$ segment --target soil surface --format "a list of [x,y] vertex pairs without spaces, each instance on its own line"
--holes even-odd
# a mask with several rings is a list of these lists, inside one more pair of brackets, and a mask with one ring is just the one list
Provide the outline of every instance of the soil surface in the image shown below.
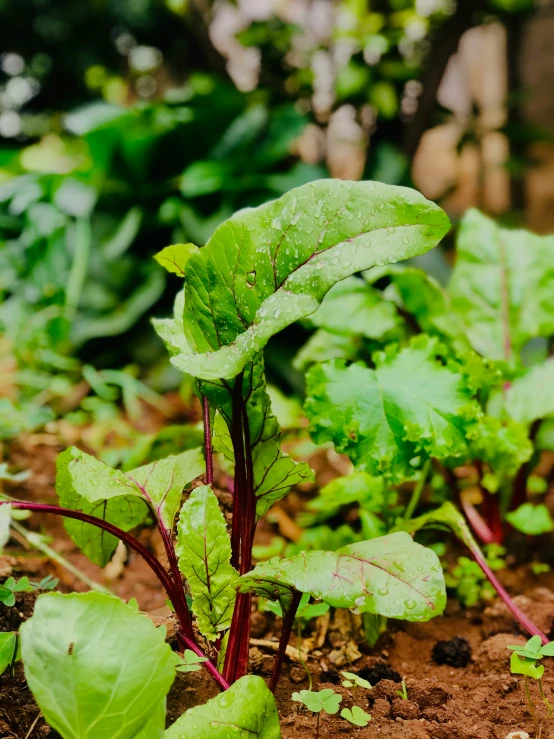
[[[554,739],[554,719],[549,717],[536,685],[532,685],[536,724],[526,704],[522,678],[510,675],[508,644],[523,643],[526,639],[501,603],[465,611],[451,598],[444,616],[421,625],[390,621],[388,630],[372,649],[361,639],[359,618],[345,611],[336,611],[319,618],[303,636],[303,648],[308,651],[307,665],[316,689],[330,687],[342,695],[341,708],[358,705],[373,717],[366,728],[356,728],[338,715],[321,717],[320,736],[400,739],[523,739],[527,736]],[[85,573],[125,599],[136,597],[141,607],[157,622],[170,620],[164,594],[146,566],[137,556],[122,557],[118,565],[103,571],[91,564],[66,536],[61,520],[53,516],[33,516],[24,526],[50,534],[52,546]],[[26,684],[21,663],[0,677],[0,739],[56,739],[59,735],[45,724]],[[554,624],[554,572],[536,576],[529,569],[514,566],[499,573],[518,604],[552,639]],[[11,446],[10,463],[35,472],[28,482],[10,488],[9,494],[22,499],[56,502],[54,487],[54,460],[59,448],[53,443],[33,443],[30,455],[28,439]],[[316,717],[291,699],[292,692],[310,688],[308,676],[300,663],[287,659],[276,696],[280,713],[283,739],[315,737]],[[0,581],[11,574],[38,580],[48,573],[60,579],[60,591],[87,590],[86,585],[40,553],[12,540],[0,562]],[[183,711],[218,694],[217,686],[205,672],[178,674],[168,698],[168,724],[172,723]],[[251,671],[268,678],[275,653],[270,644],[276,640],[280,624],[273,614],[253,614]],[[35,594],[20,594],[13,609],[0,605],[0,630],[13,630],[32,613]],[[340,670],[359,672],[373,684],[372,690],[342,687]],[[554,670],[547,664],[543,682],[546,695],[554,705]],[[140,534],[145,544],[158,552],[159,543],[155,534],[147,530]],[[408,700],[400,698],[401,678],[405,678]],[[291,638],[291,647],[297,647],[297,637]]]

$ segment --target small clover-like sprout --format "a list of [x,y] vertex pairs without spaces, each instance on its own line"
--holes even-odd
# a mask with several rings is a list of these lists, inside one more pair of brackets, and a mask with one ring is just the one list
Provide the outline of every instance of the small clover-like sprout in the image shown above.
[[179,672],[191,672],[201,670],[201,663],[206,662],[208,658],[204,657],[201,657],[191,650],[185,649],[184,653],[182,658],[178,653],[173,653],[174,661],[177,666],[176,669]]
[[357,674],[352,672],[342,671],[342,674],[346,679],[342,681],[342,685],[347,688],[354,687],[360,687],[368,689],[372,688],[370,682],[362,678]]
[[546,645],[542,646],[542,641],[540,636],[536,635],[529,639],[525,645],[508,645],[508,649],[512,650],[511,661],[511,672],[514,674],[519,674],[530,677],[540,681],[544,673],[544,665],[541,663],[544,656],[554,656],[554,642],[550,642]]
[[344,719],[353,724],[359,727],[366,727],[371,719],[371,715],[362,710],[359,706],[354,705],[351,709],[346,708],[342,709],[340,714]]
[[330,688],[317,691],[303,690],[292,694],[292,700],[299,702],[306,706],[309,710],[315,713],[319,713],[323,710],[327,713],[332,715],[338,712],[342,697]]

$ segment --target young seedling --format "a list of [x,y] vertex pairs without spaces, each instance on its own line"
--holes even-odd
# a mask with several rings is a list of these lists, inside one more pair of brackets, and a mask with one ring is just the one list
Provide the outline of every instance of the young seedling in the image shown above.
[[361,727],[366,727],[371,719],[371,715],[367,713],[361,708],[355,705],[351,709],[347,708],[342,708],[340,715],[350,723],[356,726]]
[[406,683],[404,678],[403,677],[401,684],[401,689],[396,691],[396,693],[401,699],[406,701],[409,700],[408,695],[408,693]]
[[540,636],[534,636],[529,639],[525,645],[508,645],[508,649],[512,650],[510,665],[512,674],[520,674],[524,676],[524,686],[526,699],[535,725],[536,732],[538,733],[537,720],[534,705],[529,686],[528,679],[529,677],[537,681],[541,697],[548,711],[548,715],[552,716],[553,710],[544,692],[542,681],[543,674],[545,669],[542,660],[545,656],[554,656],[554,642],[549,642],[543,646]]
[[328,714],[333,715],[338,712],[342,697],[336,693],[331,688],[318,691],[304,690],[292,693],[292,700],[300,702],[313,713],[317,713],[317,717],[315,737],[318,739],[319,735],[321,711],[323,711]]
[[0,587],[0,602],[9,607],[15,605],[16,599],[16,593],[26,592],[26,593],[38,590],[50,590],[55,588],[59,581],[51,576],[47,576],[39,582],[30,581],[27,577],[20,578],[17,582],[13,577],[9,577]]
[[342,685],[347,688],[355,687],[359,687],[367,689],[371,689],[372,687],[369,681],[365,680],[355,673],[344,671],[342,671],[342,675],[346,678],[342,681]]
[[175,652],[173,654],[175,661],[177,672],[194,672],[201,669],[201,664],[207,661],[208,658],[199,656],[191,650],[185,649],[182,656]]

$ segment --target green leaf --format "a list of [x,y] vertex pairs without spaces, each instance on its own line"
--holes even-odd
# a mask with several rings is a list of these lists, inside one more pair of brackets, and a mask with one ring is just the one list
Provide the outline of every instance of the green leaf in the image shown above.
[[11,632],[2,632],[0,635],[0,676],[4,672],[9,665],[13,662],[17,645],[17,637],[15,633]]
[[230,565],[231,553],[231,545],[224,518],[215,495],[209,485],[195,488],[182,508],[178,525],[178,537],[177,552],[180,568],[187,579],[193,599],[193,611],[197,618],[199,629],[203,635],[212,640],[216,639],[221,631],[228,629],[231,623],[236,593],[234,585],[238,577],[236,570]]
[[[171,650],[162,630],[156,629],[150,619],[114,596],[89,592],[67,595],[49,593],[38,597],[33,617],[21,626],[22,655],[26,679],[47,722],[66,739],[96,739],[116,736],[120,739],[134,739],[150,719],[148,739],[157,739],[163,736],[165,698],[174,679],[175,671]],[[150,718],[153,713],[157,717],[155,725]]]
[[[168,530],[172,530],[183,487],[201,473],[204,467],[199,450],[190,450],[180,455],[155,462],[126,474],[112,468],[72,446],[58,456],[56,485],[61,505],[93,515],[128,531],[142,523],[150,510],[159,516]],[[72,539],[91,560],[102,566],[108,562],[118,542],[117,538],[93,525],[66,518],[65,526]]]
[[279,601],[284,613],[288,608],[294,590],[305,593],[334,607],[352,609],[360,613],[368,612],[411,621],[425,621],[443,612],[446,601],[444,579],[438,559],[433,551],[415,543],[407,533],[397,533],[368,541],[350,544],[335,552],[311,551],[273,563],[260,564],[238,580],[237,586],[240,592],[253,592],[266,598]]
[[297,320],[313,313],[334,284],[358,271],[424,253],[437,244],[449,227],[448,219],[441,209],[412,190],[370,182],[348,182],[337,180],[321,180],[303,186],[257,208],[241,210],[218,228],[208,243],[188,260],[185,269],[185,290],[184,325],[186,340],[193,353],[181,353],[171,360],[182,371],[207,380],[235,377],[263,348],[271,336]]
[[347,476],[336,478],[320,490],[318,496],[310,500],[306,505],[308,513],[302,515],[301,520],[303,526],[310,526],[333,517],[339,512],[342,506],[351,505],[356,503],[371,512],[381,512],[384,503],[383,490],[383,479],[379,477],[374,477],[366,472],[360,471]]
[[399,326],[401,322],[393,303],[383,300],[378,292],[356,277],[349,277],[333,286],[325,296],[319,308],[307,319],[309,323],[316,327],[335,334],[364,336],[373,339],[379,339]]
[[351,683],[348,687],[355,685],[358,687],[362,687],[366,689],[372,689],[370,682],[360,677],[358,674],[346,671],[342,671],[342,674],[347,680],[342,682],[344,686],[346,681],[347,682]]
[[513,652],[511,656],[510,665],[512,674],[521,674],[539,680],[542,678],[545,669],[543,664],[537,664],[534,660],[519,656],[517,652]]
[[541,656],[548,656],[553,657],[554,655],[554,642],[551,641],[545,645],[541,646],[539,651],[540,651]]
[[182,494],[185,486],[205,472],[205,462],[202,450],[197,448],[185,452],[179,455],[165,458],[126,473],[130,480],[135,483],[142,493],[153,505],[159,517],[170,532],[173,528],[176,516],[180,508]]
[[[526,428],[521,424],[509,420],[505,422],[491,416],[485,416],[468,425],[466,433],[469,445],[469,458],[488,463],[497,478],[494,488],[498,488],[505,479],[511,479],[515,476],[522,465],[530,459],[533,453],[533,446],[529,439]],[[492,493],[497,491],[488,486]]]
[[198,250],[197,246],[191,243],[185,244],[177,244],[166,247],[156,254],[154,257],[158,263],[170,272],[185,277],[185,265],[189,258]]
[[323,710],[327,713],[332,715],[338,712],[342,697],[329,688],[318,691],[304,690],[292,693],[292,700],[303,703],[311,712],[318,713]]
[[312,364],[318,362],[323,362],[332,359],[336,359],[353,360],[358,358],[362,348],[360,338],[355,336],[334,334],[321,329],[315,332],[301,348],[293,360],[293,367],[298,370],[303,372]]
[[516,510],[506,513],[506,520],[516,529],[527,535],[536,536],[550,532],[554,529],[554,523],[547,507],[543,504],[534,505],[530,502],[520,505]]
[[554,415],[554,360],[547,360],[543,364],[532,366],[525,375],[513,381],[506,392],[505,409],[509,416],[516,421],[526,424]]
[[248,675],[238,680],[227,690],[204,704],[188,710],[164,733],[164,739],[198,739],[205,736],[211,739],[227,739],[232,736],[247,736],[252,739],[281,739],[281,735],[275,699],[260,676]]
[[466,213],[460,226],[457,243],[457,260],[449,286],[453,308],[462,319],[469,340],[476,351],[492,359],[511,359],[531,337],[550,336],[554,331],[554,310],[552,300],[554,288],[554,236],[538,236],[527,231],[503,229],[473,208]]
[[421,454],[438,458],[466,456],[467,450],[465,431],[468,420],[481,412],[464,385],[461,375],[443,366],[435,358],[437,342],[424,335],[413,340],[411,346],[394,355],[378,357],[378,366],[374,370],[357,363],[346,368],[344,362],[336,361],[313,367],[307,374],[307,398],[305,410],[310,422],[310,431],[315,443],[333,442],[339,452],[348,454],[356,466],[373,474],[382,474],[394,481],[401,481],[411,476],[410,460]]
[[198,656],[196,653],[189,649],[185,649],[183,657],[181,657],[177,652],[172,652],[172,656],[178,672],[189,672],[200,671],[202,663],[208,661],[208,658]]
[[367,726],[370,720],[371,720],[371,716],[358,706],[354,705],[351,710],[347,708],[342,709],[340,715],[345,719],[356,726],[363,727]]

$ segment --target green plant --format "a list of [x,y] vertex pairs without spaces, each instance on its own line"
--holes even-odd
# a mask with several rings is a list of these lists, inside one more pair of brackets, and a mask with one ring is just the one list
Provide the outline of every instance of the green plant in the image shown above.
[[317,714],[317,718],[315,736],[318,739],[320,727],[320,719],[322,711],[328,714],[333,715],[338,712],[342,697],[329,688],[318,691],[304,690],[292,693],[292,700],[300,702],[310,711]]
[[342,708],[340,716],[352,724],[359,727],[366,727],[371,719],[371,715],[365,712],[358,706],[354,705],[352,709],[346,708]]
[[39,590],[47,590],[54,589],[59,581],[51,576],[46,576],[39,582],[30,581],[27,577],[23,577],[16,581],[14,577],[9,577],[0,586],[0,602],[9,607],[15,605],[16,599],[16,594],[23,592],[27,593]]
[[401,684],[401,689],[396,691],[396,694],[403,700],[409,700],[408,695],[405,679],[403,677]]
[[525,645],[508,645],[508,649],[512,650],[510,665],[512,674],[519,674],[524,676],[525,696],[536,727],[537,723],[534,706],[528,683],[528,676],[537,681],[541,697],[548,711],[548,715],[552,716],[553,710],[551,705],[545,695],[542,680],[544,672],[544,666],[541,662],[545,656],[554,656],[554,642],[549,642],[543,645],[539,636],[534,636],[529,639]]
[[[174,366],[195,378],[195,390],[201,398],[204,412],[204,450],[193,449],[123,473],[73,447],[60,454],[57,463],[57,488],[61,506],[5,500],[13,507],[64,515],[69,535],[91,559],[102,566],[110,559],[119,538],[144,558],[165,588],[176,614],[178,646],[204,658],[193,629],[193,621],[209,645],[209,659],[202,663],[224,691],[247,674],[252,595],[278,602],[284,622],[269,688],[275,690],[299,604],[304,594],[335,607],[421,622],[441,613],[445,604],[444,577],[436,555],[403,532],[350,544],[334,552],[317,550],[252,567],[252,543],[258,519],[295,484],[312,479],[312,470],[281,452],[279,427],[266,390],[262,350],[273,334],[317,309],[329,288],[360,269],[425,252],[437,242],[450,226],[442,210],[411,190],[367,182],[319,181],[292,191],[280,199],[253,209],[243,210],[219,226],[205,248],[176,245],[160,259],[184,273],[185,286],[176,299],[174,319],[155,321],[155,326],[169,348]],[[234,465],[233,516],[230,536],[212,485],[214,446]],[[129,531],[151,519],[156,522],[169,561],[169,572]],[[202,474],[207,484],[194,488],[182,504],[182,490]],[[190,609],[181,577],[185,576],[193,604]],[[193,721],[186,713],[180,723],[183,731]]]
[[346,671],[342,671],[342,674],[345,679],[342,681],[342,685],[347,688],[354,687],[361,687],[367,689],[371,689],[371,684],[366,680],[361,677],[355,673],[350,672]]

